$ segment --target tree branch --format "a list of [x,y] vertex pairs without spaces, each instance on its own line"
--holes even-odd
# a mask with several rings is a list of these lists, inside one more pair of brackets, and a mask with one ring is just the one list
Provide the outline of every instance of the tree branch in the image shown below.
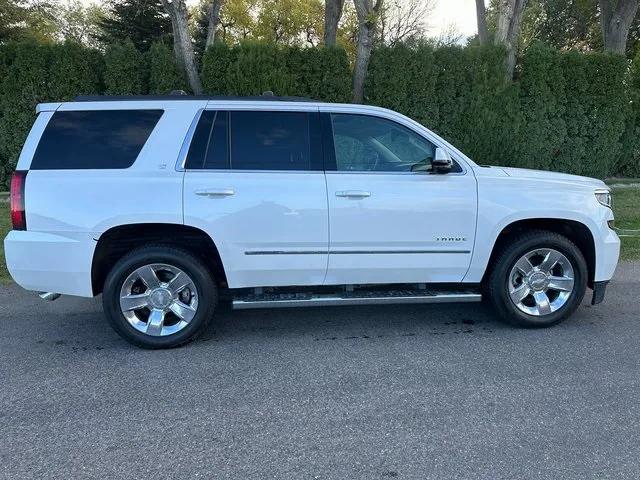
[[476,0],[476,11],[478,31],[478,36],[480,44],[483,45],[487,44],[489,40],[488,36],[488,32],[486,20],[486,9],[485,5],[484,0]]
[[220,11],[224,0],[211,0],[211,3],[208,9],[208,24],[207,37],[206,41],[205,48],[207,48],[213,44],[216,38],[216,34],[220,23]]

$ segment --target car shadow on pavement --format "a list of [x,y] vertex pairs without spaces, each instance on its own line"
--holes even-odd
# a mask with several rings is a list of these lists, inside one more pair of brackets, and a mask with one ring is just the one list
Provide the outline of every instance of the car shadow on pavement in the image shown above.
[[[192,344],[192,348],[204,347],[211,343],[240,342],[261,342],[272,338],[310,342],[355,341],[387,338],[457,336],[490,336],[514,327],[503,324],[488,302],[479,303],[430,305],[426,304],[401,305],[271,309],[233,311],[227,306],[223,306],[202,336]],[[14,286],[0,290],[0,303],[12,306],[5,314],[6,332],[4,341],[11,341],[12,332],[19,339],[26,340],[25,336],[32,336],[33,343],[69,348],[75,351],[133,348],[112,331],[103,315],[100,297],[92,299],[64,297],[54,302],[44,302],[37,297]],[[579,320],[588,310],[583,306],[574,317],[563,324],[568,325]]]
[[433,336],[451,334],[489,334],[509,327],[500,322],[489,304],[398,305],[308,308],[269,309],[242,311],[225,311],[217,316],[204,334],[201,341],[215,340],[221,342],[230,340],[266,338],[277,336],[304,337],[311,341],[319,342],[360,339],[365,340],[376,338],[428,335]]

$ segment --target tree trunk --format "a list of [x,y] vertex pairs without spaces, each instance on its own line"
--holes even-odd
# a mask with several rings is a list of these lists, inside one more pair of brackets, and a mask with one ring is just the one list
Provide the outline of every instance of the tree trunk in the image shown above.
[[480,45],[486,45],[489,41],[486,19],[486,9],[484,0],[476,0],[476,10],[477,18],[478,36]]
[[354,0],[355,7],[358,20],[358,30],[356,59],[353,76],[353,103],[363,103],[364,87],[375,34],[378,17],[384,0],[375,0],[375,4],[372,4],[373,0]]
[[600,20],[603,33],[604,47],[606,51],[621,54],[625,54],[629,30],[638,10],[638,0],[599,0],[600,10]]
[[216,39],[217,35],[218,27],[220,24],[220,10],[223,4],[223,0],[212,0],[210,6],[208,10],[208,24],[207,37],[206,41],[205,48],[207,48],[213,44]]
[[517,50],[522,17],[527,1],[528,0],[500,0],[498,7],[498,14],[495,43],[505,46],[507,50],[506,74],[507,80],[512,80],[515,67]]
[[188,29],[188,12],[184,0],[162,0],[163,5],[169,15],[171,20],[174,40],[174,51],[178,65],[185,71],[190,87],[194,94],[202,94],[202,89],[201,82],[196,65],[193,47]]
[[338,26],[342,13],[345,0],[325,0],[324,36],[324,42],[325,46],[334,46],[336,42]]

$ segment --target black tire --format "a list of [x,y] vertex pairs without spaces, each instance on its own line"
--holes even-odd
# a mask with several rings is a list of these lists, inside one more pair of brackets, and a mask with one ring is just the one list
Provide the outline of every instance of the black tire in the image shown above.
[[[584,298],[587,282],[587,267],[586,262],[579,248],[567,238],[557,233],[541,230],[532,230],[517,235],[510,239],[508,243],[496,256],[488,279],[487,286],[490,299],[498,312],[506,322],[515,326],[530,328],[550,327],[557,324],[569,317],[578,307]],[[540,316],[530,315],[519,309],[510,297],[508,287],[509,277],[511,270],[515,264],[523,255],[535,249],[552,248],[563,254],[570,261],[574,275],[574,287],[565,304],[556,310],[548,314]]]
[[[113,329],[127,341],[142,348],[153,349],[171,348],[183,345],[193,340],[206,329],[213,316],[217,303],[217,288],[211,273],[202,261],[188,251],[175,247],[159,245],[152,245],[136,249],[127,254],[117,262],[107,276],[103,291],[103,305],[106,316]],[[148,335],[136,329],[127,320],[120,309],[120,294],[123,284],[129,275],[138,268],[147,265],[156,263],[166,264],[180,269],[190,277],[198,293],[198,302],[196,313],[186,327],[175,333],[163,336],[154,336]]]

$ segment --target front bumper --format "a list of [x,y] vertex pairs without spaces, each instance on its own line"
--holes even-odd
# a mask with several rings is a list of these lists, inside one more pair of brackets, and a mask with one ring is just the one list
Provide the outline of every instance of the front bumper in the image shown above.
[[609,281],[613,276],[619,259],[621,243],[618,235],[605,224],[601,230],[603,234],[600,238],[596,238],[596,266],[594,279],[594,283]]
[[53,292],[63,294],[89,297],[93,297],[91,273],[93,255],[96,243],[90,234],[64,233],[48,233],[25,231],[11,231],[4,241],[6,262],[9,272],[16,283],[25,289],[42,292]]

